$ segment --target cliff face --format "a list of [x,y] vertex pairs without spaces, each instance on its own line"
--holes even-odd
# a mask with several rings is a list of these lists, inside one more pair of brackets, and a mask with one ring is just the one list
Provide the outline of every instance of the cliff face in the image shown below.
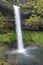
[[5,17],[8,18],[12,18],[13,16],[13,7],[11,3],[6,1],[7,0],[0,0],[0,10]]
[[8,1],[4,0],[0,0],[0,10],[4,16],[8,19],[11,18],[9,19],[13,18],[13,10],[14,12],[13,8],[13,5],[10,1],[12,0]]
[[3,7],[7,9],[13,10],[12,9],[12,4],[11,3],[6,1],[7,0],[0,0],[0,8],[2,6]]
[[[14,15],[13,4],[5,0],[0,0],[0,10],[5,17],[8,22],[10,19],[10,23],[12,21],[14,21]],[[28,17],[32,15],[30,14],[36,14],[38,16],[42,16],[35,11],[35,13],[32,13],[32,10],[36,10],[32,8],[25,8],[21,7],[21,16],[23,24],[23,28],[24,26],[26,31],[27,29],[30,30],[30,28],[35,29],[39,30],[38,29],[40,28],[41,30],[43,28],[43,24],[42,23],[40,24],[35,25],[37,24],[35,24],[31,26],[29,25],[25,27],[24,25],[25,21],[25,19],[26,19],[30,18]],[[43,21],[42,18],[41,21]],[[24,5],[23,4],[23,6],[24,6]],[[11,21],[11,19],[12,19],[12,20]]]
[[[13,7],[13,2],[11,3],[12,0],[0,0],[0,10],[6,18],[13,18],[13,10],[14,12]],[[31,13],[32,9],[31,8],[27,9],[29,8],[21,8],[22,19],[23,18],[27,18],[25,17],[29,18],[28,17]],[[13,0],[14,2],[16,1],[14,0]]]

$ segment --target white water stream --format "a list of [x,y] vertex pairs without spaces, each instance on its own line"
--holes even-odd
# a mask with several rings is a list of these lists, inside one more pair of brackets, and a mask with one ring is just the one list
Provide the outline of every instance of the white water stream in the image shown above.
[[16,28],[17,38],[17,42],[18,46],[17,44],[18,50],[18,52],[23,53],[24,51],[24,47],[22,37],[21,25],[20,12],[20,7],[18,6],[13,5],[14,11],[14,16]]

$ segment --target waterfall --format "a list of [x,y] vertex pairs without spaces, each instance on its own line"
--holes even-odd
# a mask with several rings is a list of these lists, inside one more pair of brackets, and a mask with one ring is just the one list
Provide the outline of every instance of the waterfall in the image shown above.
[[14,16],[16,28],[17,38],[17,43],[18,51],[20,52],[24,52],[24,47],[22,39],[22,35],[21,26],[20,13],[20,7],[18,6],[13,5],[14,11]]

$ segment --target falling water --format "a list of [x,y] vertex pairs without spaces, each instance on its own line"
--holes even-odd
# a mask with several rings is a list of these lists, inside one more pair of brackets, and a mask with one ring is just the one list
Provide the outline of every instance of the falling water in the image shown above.
[[24,52],[24,48],[22,38],[22,33],[21,29],[21,25],[20,21],[21,23],[20,16],[20,7],[18,6],[13,5],[14,9],[14,15],[16,16],[14,16],[16,28],[17,37],[17,41],[18,45],[17,44],[18,49],[18,53],[19,51],[20,53]]

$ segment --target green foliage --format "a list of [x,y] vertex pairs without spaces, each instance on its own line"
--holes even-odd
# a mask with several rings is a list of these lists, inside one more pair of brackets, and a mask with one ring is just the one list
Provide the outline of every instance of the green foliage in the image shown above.
[[0,11],[0,20],[5,20],[5,18]]
[[18,4],[18,6],[25,8],[32,8],[33,6],[32,7],[30,2],[28,2],[24,4]]
[[43,0],[33,0],[24,4],[17,4],[20,6],[24,8],[34,8],[35,9],[37,13],[41,14],[43,17]]
[[0,22],[0,33],[7,33],[11,31],[14,31],[8,28],[15,26],[12,24],[14,23],[7,22]]
[[23,35],[24,44],[27,45],[34,45],[32,44],[37,45],[43,45],[43,32],[35,32],[29,31],[31,32],[24,32]]
[[28,20],[27,18],[25,25],[29,25],[27,24],[31,25],[36,23],[39,24],[40,16],[38,16],[34,14],[32,14]]
[[12,33],[7,33],[9,34],[0,34],[0,44],[2,41],[2,43],[6,42],[10,42],[16,40],[16,34]]
[[23,36],[24,45],[32,45],[34,41],[35,40],[32,40],[31,32],[25,32],[24,31]]
[[[23,37],[24,45],[33,45],[31,44],[38,45],[43,45],[43,32],[23,32]],[[12,42],[16,40],[16,34],[14,33],[11,33],[7,34],[0,34],[0,44],[3,43],[4,45],[4,42],[10,43],[8,44],[7,43],[8,46],[11,45],[11,41]],[[2,50],[4,47],[1,47]]]
[[[7,61],[6,63],[4,58],[3,56],[5,55],[2,53],[0,53],[0,65],[4,65],[2,64],[7,65],[8,65]],[[1,49],[1,51],[2,51],[2,50]]]
[[36,11],[43,16],[43,0],[37,0],[34,5],[34,8],[38,10]]

